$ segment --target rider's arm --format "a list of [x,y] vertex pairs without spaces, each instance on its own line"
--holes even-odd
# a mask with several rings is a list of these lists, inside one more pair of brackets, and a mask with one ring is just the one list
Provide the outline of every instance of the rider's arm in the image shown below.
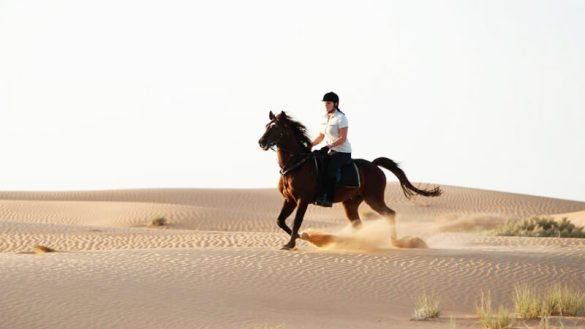
[[315,146],[322,142],[324,138],[324,134],[322,133],[320,133],[318,137],[312,142],[312,146]]
[[335,147],[344,143],[347,139],[348,127],[344,127],[339,129],[339,134],[340,136],[330,144],[328,145],[330,148]]

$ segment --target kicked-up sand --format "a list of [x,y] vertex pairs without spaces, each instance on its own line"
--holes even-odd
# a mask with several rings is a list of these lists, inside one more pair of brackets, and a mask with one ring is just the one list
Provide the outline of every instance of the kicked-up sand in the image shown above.
[[[0,328],[372,328],[449,328],[450,317],[456,321],[456,328],[481,328],[473,312],[482,292],[490,292],[495,306],[502,305],[513,311],[511,294],[515,285],[525,283],[544,288],[558,283],[565,284],[575,290],[585,291],[585,239],[499,237],[485,233],[511,218],[546,215],[559,219],[567,217],[578,225],[585,225],[585,202],[581,202],[441,185],[444,192],[442,197],[407,200],[396,183],[388,183],[386,203],[396,211],[398,242],[391,243],[389,224],[371,211],[365,204],[359,209],[364,223],[358,230],[350,226],[339,204],[332,209],[310,206],[301,230],[310,242],[300,240],[295,251],[279,251],[288,238],[275,224],[282,200],[276,189],[149,189],[59,192],[0,192]],[[440,297],[441,318],[431,321],[412,321],[415,299],[425,292]],[[564,318],[564,327],[585,328],[585,319]],[[517,328],[537,328],[538,321],[518,321]],[[164,217],[157,227],[152,222]]]

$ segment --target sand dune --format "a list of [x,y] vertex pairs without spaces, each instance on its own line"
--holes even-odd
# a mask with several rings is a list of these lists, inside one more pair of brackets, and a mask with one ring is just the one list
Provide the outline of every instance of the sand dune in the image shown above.
[[[286,328],[446,328],[449,316],[458,317],[458,328],[477,327],[473,314],[474,305],[482,290],[490,290],[496,302],[510,306],[510,290],[518,283],[531,283],[543,286],[559,282],[585,291],[585,239],[496,237],[483,232],[508,219],[540,215],[567,217],[576,223],[585,224],[585,202],[580,202],[442,185],[445,192],[441,198],[406,200],[395,183],[388,183],[386,202],[396,210],[399,236],[411,235],[423,238],[429,249],[404,249],[391,247],[388,222],[379,219],[365,206],[360,210],[364,216],[371,217],[360,231],[352,231],[339,205],[331,209],[310,207],[302,230],[328,232],[345,238],[346,243],[323,248],[301,241],[296,251],[279,251],[287,236],[274,225],[282,200],[274,189],[152,189],[57,192],[0,192],[0,328],[252,328],[265,325]],[[442,297],[443,320],[428,322],[410,322],[414,299],[425,290]],[[37,243],[58,250],[54,253],[30,254]],[[150,221],[160,215],[168,220],[168,226],[148,227]],[[568,322],[566,327],[585,327],[585,321]]]

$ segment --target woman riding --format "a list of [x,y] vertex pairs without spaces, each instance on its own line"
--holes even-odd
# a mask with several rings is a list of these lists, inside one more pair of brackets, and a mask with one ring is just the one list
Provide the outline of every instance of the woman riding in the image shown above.
[[316,146],[325,140],[326,146],[322,147],[320,151],[327,156],[327,167],[325,173],[323,193],[316,199],[315,204],[326,207],[331,207],[334,200],[334,196],[337,173],[340,168],[351,161],[351,145],[347,139],[348,127],[348,121],[345,115],[339,108],[339,96],[333,92],[327,92],[324,96],[322,101],[325,102],[326,113],[319,136],[312,142],[312,146]]

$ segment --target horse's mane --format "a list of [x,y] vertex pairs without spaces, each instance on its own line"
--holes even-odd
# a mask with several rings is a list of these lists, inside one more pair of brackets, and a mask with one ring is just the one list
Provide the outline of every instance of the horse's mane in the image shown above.
[[291,128],[295,138],[299,142],[306,152],[310,152],[312,147],[312,141],[308,135],[307,130],[305,126],[299,122],[294,120],[289,116],[283,112],[279,116],[279,120],[283,121]]

